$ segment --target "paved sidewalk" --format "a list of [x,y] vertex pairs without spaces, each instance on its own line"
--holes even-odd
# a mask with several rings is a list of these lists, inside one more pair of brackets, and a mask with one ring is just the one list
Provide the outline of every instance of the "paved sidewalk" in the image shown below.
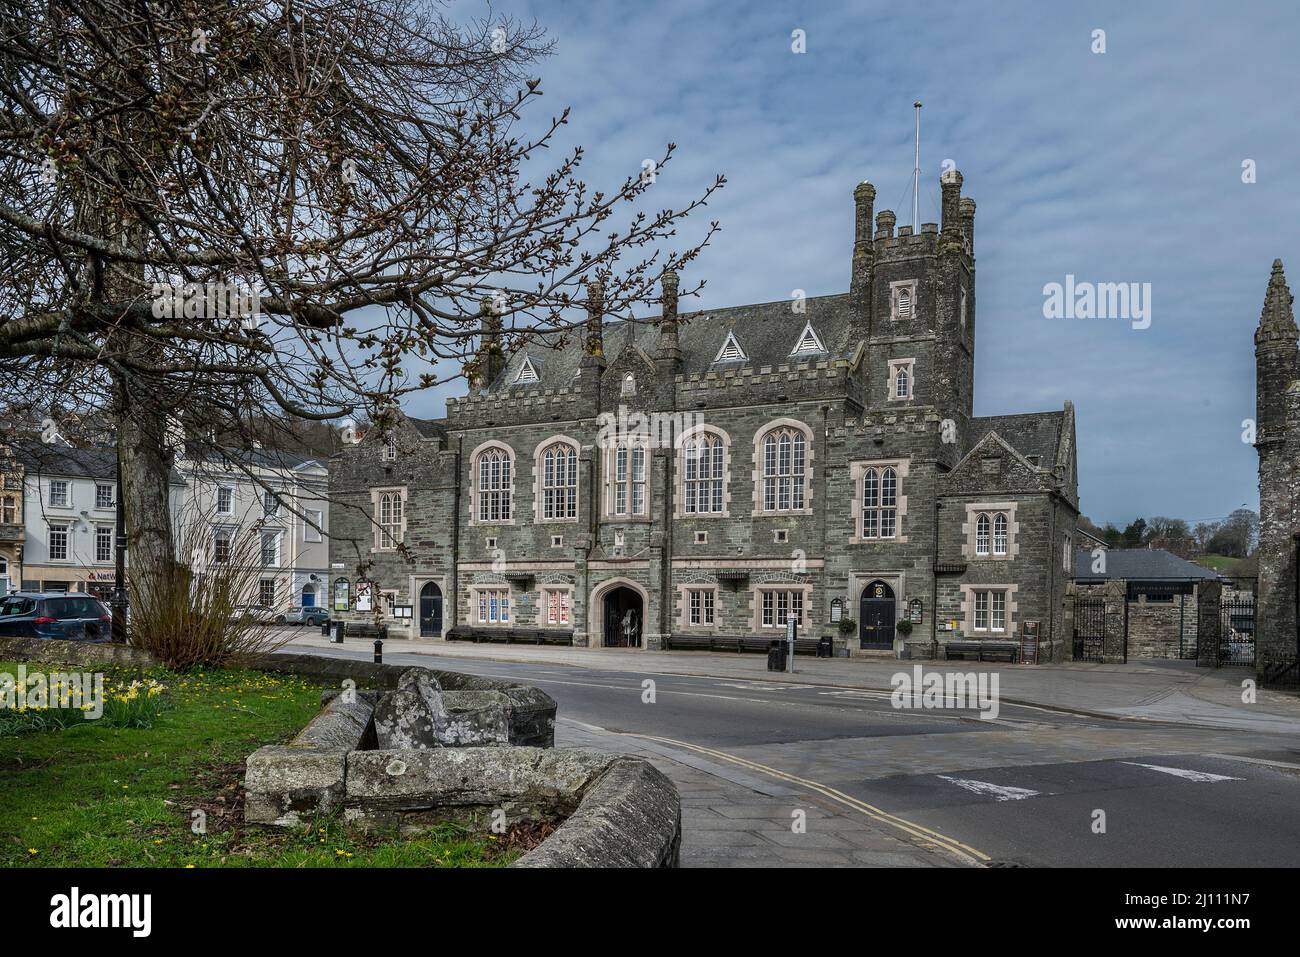
[[[972,864],[921,838],[914,837],[804,789],[735,766],[650,741],[597,728],[561,717],[557,722],[556,746],[634,753],[649,760],[673,780],[681,797],[683,831],[681,861],[683,867],[854,867],[952,867]],[[795,827],[797,811],[803,826]]]
[[[421,640],[391,640],[389,651],[456,658],[558,665],[634,674],[669,674],[805,684],[858,689],[890,689],[893,674],[919,666],[926,670],[997,673],[1001,700],[1105,717],[1162,721],[1220,729],[1300,734],[1300,697],[1257,689],[1255,703],[1242,703],[1242,682],[1255,676],[1248,668],[1203,669],[1188,661],[1142,661],[1127,665],[1071,663],[1040,665],[931,661],[911,662],[886,659],[796,659],[794,674],[767,672],[765,655],[599,649],[497,644],[484,645]],[[329,648],[329,639],[309,631],[295,633],[292,645]],[[368,644],[354,640],[345,645],[350,649],[369,648]]]

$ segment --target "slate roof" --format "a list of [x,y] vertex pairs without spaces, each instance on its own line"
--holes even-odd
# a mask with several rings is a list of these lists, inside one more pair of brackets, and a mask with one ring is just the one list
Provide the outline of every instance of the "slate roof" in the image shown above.
[[240,465],[246,467],[260,467],[274,469],[292,470],[310,462],[315,462],[324,465],[325,457],[310,454],[290,452],[268,447],[257,449],[241,449],[229,447],[214,448],[198,448],[191,445],[188,454],[209,464]]
[[1091,572],[1092,558],[1090,551],[1076,550],[1074,580],[1081,582],[1097,582],[1112,579],[1132,581],[1178,581],[1217,579],[1219,575],[1212,570],[1180,558],[1167,551],[1159,549],[1108,549],[1106,553],[1106,574],[1095,574]]
[[[794,313],[790,300],[685,313],[679,317],[678,336],[683,359],[681,372],[687,375],[717,369],[770,366],[832,358],[851,358],[858,343],[848,294],[806,299],[804,314]],[[582,355],[583,330],[575,329],[565,337],[558,334],[533,339],[512,353],[504,371],[488,391],[511,389],[527,354],[532,356],[540,382],[519,383],[519,387],[553,389],[571,385],[577,376]],[[619,321],[606,324],[603,329],[603,348],[607,365],[632,343],[652,358],[658,349],[660,335],[657,316],[637,322]],[[827,352],[790,355],[809,321]],[[713,362],[731,331],[748,357],[747,361]]]
[[73,477],[82,477],[112,481],[116,481],[116,454],[114,450],[101,448],[83,449],[72,448],[59,444],[46,444],[36,441],[12,443],[14,457],[29,472],[51,475]]
[[995,416],[974,417],[971,421],[972,448],[991,431],[995,431],[1014,448],[1026,457],[1039,456],[1038,466],[1050,469],[1054,466],[1060,441],[1065,415],[1063,411],[1053,411]]
[[447,418],[433,419],[419,419],[407,415],[407,421],[425,438],[440,438],[445,437]]

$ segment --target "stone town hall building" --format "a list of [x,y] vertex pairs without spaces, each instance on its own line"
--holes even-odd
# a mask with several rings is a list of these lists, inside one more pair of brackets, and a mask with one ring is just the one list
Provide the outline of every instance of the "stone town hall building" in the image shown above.
[[1068,400],[1061,410],[976,418],[972,408],[976,329],[975,202],[960,195],[962,176],[953,170],[942,178],[942,223],[895,229],[894,212],[873,213],[874,187],[864,182],[854,192],[856,222],[848,293],[678,315],[676,275],[665,276],[661,316],[647,323],[604,322],[599,285],[589,288],[586,340],[553,347],[536,340],[507,357],[490,331],[481,349],[481,376],[467,397],[450,401],[443,421],[402,420],[387,436],[375,431],[337,457],[331,468],[333,608],[359,618],[380,614],[393,633],[440,637],[453,626],[571,630],[575,645],[662,647],[669,635],[777,636],[795,616],[802,638],[841,633],[834,620],[858,622],[846,636],[849,648],[901,648],[900,618],[915,622],[907,643],[917,656],[954,637],[1018,638],[1025,622],[1038,622],[1042,660],[1065,655],[1062,609],[1078,510],[1074,411]]

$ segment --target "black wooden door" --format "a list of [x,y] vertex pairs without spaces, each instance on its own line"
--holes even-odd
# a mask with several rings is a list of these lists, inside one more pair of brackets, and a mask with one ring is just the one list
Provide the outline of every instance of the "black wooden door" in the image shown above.
[[436,637],[440,635],[442,628],[442,610],[443,598],[439,587],[436,583],[430,582],[424,585],[420,593],[420,637]]
[[891,587],[885,582],[875,580],[863,590],[860,601],[860,644],[862,648],[892,648],[895,635],[895,596]]

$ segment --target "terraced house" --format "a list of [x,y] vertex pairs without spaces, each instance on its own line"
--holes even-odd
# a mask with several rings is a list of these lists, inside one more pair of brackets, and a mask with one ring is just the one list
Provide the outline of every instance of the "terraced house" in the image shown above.
[[676,275],[665,275],[661,315],[645,322],[605,321],[600,285],[589,286],[584,342],[534,341],[510,355],[502,353],[500,328],[490,328],[480,348],[480,380],[437,421],[404,420],[387,434],[371,433],[331,465],[333,602],[337,614],[384,619],[397,633],[441,637],[452,627],[551,629],[571,633],[575,645],[660,647],[676,635],[778,636],[793,617],[807,638],[833,634],[852,650],[901,650],[931,655],[952,638],[1018,638],[1032,621],[1043,660],[1065,654],[1062,610],[1078,512],[1074,409],[976,418],[972,406],[976,329],[975,202],[961,196],[962,176],[953,170],[942,178],[942,223],[897,228],[894,212],[873,213],[874,187],[858,185],[848,293],[679,315]]

